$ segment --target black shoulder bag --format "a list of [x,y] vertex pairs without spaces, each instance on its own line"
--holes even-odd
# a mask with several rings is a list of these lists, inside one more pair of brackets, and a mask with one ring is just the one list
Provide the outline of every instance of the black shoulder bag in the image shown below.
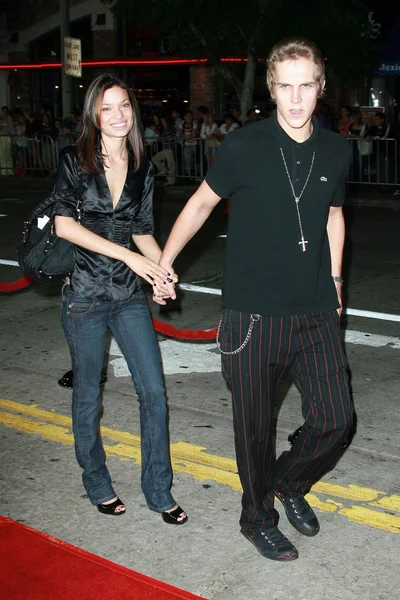
[[[17,246],[18,262],[24,274],[39,282],[43,282],[59,278],[63,278],[72,272],[75,266],[75,245],[61,238],[56,235],[54,222],[57,206],[62,194],[58,192],[53,192],[33,210],[28,219],[24,224],[22,238]],[[80,222],[81,214],[81,200],[77,201],[77,221]]]

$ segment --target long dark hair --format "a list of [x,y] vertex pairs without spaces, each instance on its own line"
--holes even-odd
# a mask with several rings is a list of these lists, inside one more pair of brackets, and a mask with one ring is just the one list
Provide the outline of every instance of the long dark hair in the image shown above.
[[105,91],[115,86],[117,86],[126,91],[132,107],[133,119],[133,126],[126,138],[128,149],[132,152],[134,159],[134,170],[137,171],[141,166],[144,154],[142,131],[139,108],[136,99],[134,95],[126,83],[117,77],[109,73],[105,73],[97,77],[90,85],[86,93],[81,121],[81,128],[77,142],[78,158],[79,166],[85,173],[100,173],[102,169],[97,148],[100,142],[101,131],[100,120],[101,105]]

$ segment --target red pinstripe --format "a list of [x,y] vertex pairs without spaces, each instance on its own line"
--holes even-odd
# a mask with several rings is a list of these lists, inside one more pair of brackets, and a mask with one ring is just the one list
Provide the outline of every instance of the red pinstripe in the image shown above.
[[[274,507],[273,486],[283,491],[306,493],[333,458],[347,433],[351,418],[349,392],[345,375],[345,358],[342,352],[333,313],[323,315],[280,317],[263,316],[255,323],[250,341],[238,355],[223,358],[224,376],[232,382],[232,393],[238,470],[244,491],[241,523],[254,531],[263,525],[272,526],[277,524],[279,516]],[[289,369],[303,395],[303,414],[306,422],[294,447],[276,460],[273,445],[272,417],[276,394],[285,374]],[[235,324],[224,338],[228,340],[229,348],[221,348],[231,351],[242,344],[248,329],[251,315],[230,311]]]

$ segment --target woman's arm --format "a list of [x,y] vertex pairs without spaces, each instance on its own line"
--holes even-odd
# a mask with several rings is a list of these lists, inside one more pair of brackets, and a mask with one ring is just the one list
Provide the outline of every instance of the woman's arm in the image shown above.
[[123,262],[132,270],[152,285],[155,281],[160,284],[164,283],[168,275],[168,270],[159,265],[154,261],[147,257],[131,251],[92,232],[70,217],[57,215],[55,218],[55,227],[57,236],[61,238],[65,239],[74,244],[96,253],[104,255]]

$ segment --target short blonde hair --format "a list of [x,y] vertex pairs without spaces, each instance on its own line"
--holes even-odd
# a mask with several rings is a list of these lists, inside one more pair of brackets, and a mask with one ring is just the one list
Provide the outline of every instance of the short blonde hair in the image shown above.
[[267,60],[267,71],[266,82],[272,98],[274,99],[274,87],[276,83],[275,79],[276,71],[276,63],[288,60],[297,60],[301,58],[307,59],[314,63],[317,69],[317,82],[319,86],[319,93],[318,97],[322,97],[325,79],[325,64],[321,53],[315,43],[303,37],[298,36],[281,39],[281,41],[274,45],[269,54]]

